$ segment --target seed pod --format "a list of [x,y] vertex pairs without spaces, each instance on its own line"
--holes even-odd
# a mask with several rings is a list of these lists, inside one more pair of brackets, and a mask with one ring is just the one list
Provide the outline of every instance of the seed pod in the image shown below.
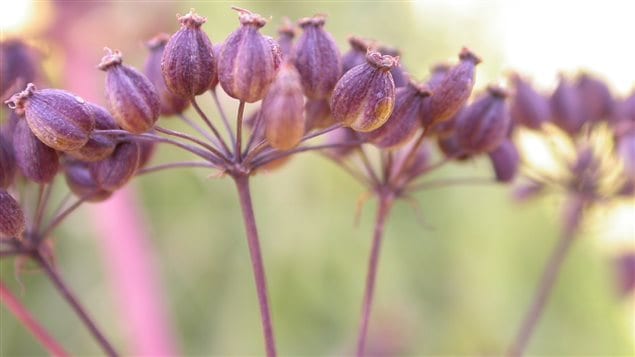
[[182,97],[175,94],[167,87],[161,68],[161,63],[165,47],[169,39],[169,35],[165,34],[159,34],[146,43],[146,46],[150,52],[144,67],[144,73],[153,85],[159,97],[160,103],[160,115],[169,116],[182,113],[188,106],[190,102],[187,98]]
[[4,189],[0,189],[0,212],[3,212],[0,215],[0,239],[11,238],[20,238],[25,228],[25,216],[18,202]]
[[430,89],[434,94],[428,102],[427,107],[422,113],[422,123],[425,129],[435,123],[449,119],[456,114],[469,98],[474,84],[475,66],[481,62],[480,58],[464,47],[459,55],[460,61],[458,64],[448,70],[442,78],[436,77],[433,81],[429,81],[428,85]]
[[302,87],[299,74],[293,65],[287,62],[283,64],[262,103],[261,112],[261,119],[265,125],[265,132],[267,140],[272,147],[281,150],[288,150],[298,145],[305,132],[305,123],[303,114],[304,108],[304,98],[302,92]]
[[223,47],[223,43],[218,43],[214,45],[213,46],[213,52],[215,60],[214,63],[215,68],[214,71],[214,75],[210,84],[210,88],[211,90],[215,90],[219,83],[218,72],[218,60]]
[[182,26],[170,39],[166,44],[161,63],[161,68],[167,87],[175,94],[181,97],[189,99],[201,94],[208,90],[215,74],[215,61],[212,44],[207,35],[200,28],[208,20],[191,11],[187,14],[178,18]]
[[491,162],[498,182],[511,182],[515,177],[519,168],[520,157],[517,149],[513,142],[506,138],[501,145],[488,154]]
[[11,141],[7,139],[4,133],[0,131],[0,189],[5,189],[9,187],[13,182],[15,177],[16,169],[16,164],[14,154],[14,150]]
[[351,36],[348,40],[350,47],[349,51],[345,53],[342,57],[342,73],[346,73],[351,69],[361,64],[366,63],[366,55],[369,48],[372,48],[372,41],[359,37],[355,36]]
[[69,160],[64,164],[65,178],[68,186],[73,194],[89,202],[100,202],[105,200],[111,196],[112,192],[101,188],[96,182],[90,169],[91,164],[79,161]]
[[3,99],[11,92],[23,88],[28,83],[38,83],[42,73],[40,63],[40,57],[36,50],[18,38],[0,42],[0,94]]
[[551,117],[549,102],[546,98],[534,90],[530,84],[517,75],[513,75],[512,80],[515,86],[515,94],[511,100],[510,109],[510,113],[513,121],[521,124],[528,128],[538,130]]
[[20,120],[16,126],[13,135],[13,140],[14,152],[17,166],[26,178],[37,183],[49,183],[54,177],[57,172],[59,165],[59,160],[57,151],[42,143],[31,131],[25,120]]
[[278,32],[278,43],[280,48],[280,52],[283,60],[288,60],[291,58],[293,50],[293,42],[295,35],[295,29],[293,25],[286,16],[283,20],[283,24],[279,27]]
[[[112,135],[93,132],[85,145],[78,150],[65,152],[72,157],[84,161],[93,162],[102,160],[109,156],[114,151],[116,143]],[[114,119],[106,109],[95,104],[87,103],[95,122],[95,130],[110,130],[119,129]]]
[[63,151],[75,150],[86,144],[95,124],[85,101],[80,97],[62,90],[50,89],[36,90],[35,85],[29,83],[24,91],[14,95],[6,102],[11,109],[24,110],[26,120],[32,132],[46,145],[56,150]]
[[[396,88],[407,86],[409,82],[409,79],[402,65],[393,67],[390,71]],[[382,45],[376,49],[383,55],[389,55],[395,57],[401,57],[401,54],[399,50],[390,46]]]
[[394,149],[408,142],[417,132],[419,125],[420,111],[425,102],[432,93],[429,90],[426,85],[421,85],[411,82],[405,87],[397,89],[395,103],[395,107],[390,117],[385,124],[373,131],[367,134],[368,140],[379,147],[389,149]]
[[335,122],[332,116],[330,105],[328,99],[307,99],[304,110],[305,115],[306,127],[306,132],[316,129],[321,129],[326,128],[336,123]]
[[550,101],[552,117],[552,121],[559,127],[567,133],[573,135],[579,132],[585,122],[585,116],[582,111],[582,100],[578,91],[566,78],[562,77],[561,78],[558,86],[552,95]]
[[332,92],[342,73],[342,66],[340,58],[340,53],[334,40],[330,34],[324,30],[325,16],[317,16],[310,18],[304,18],[299,21],[299,26],[304,30],[297,43],[294,62],[302,79],[302,83],[304,90],[306,96],[313,99],[327,98]]
[[123,129],[135,134],[146,132],[155,125],[160,113],[160,101],[157,93],[152,84],[142,73],[131,67],[122,64],[122,56],[120,52],[106,49],[109,53],[103,57],[98,67],[106,73],[106,96],[112,113],[118,125]]
[[464,161],[468,160],[472,158],[472,154],[465,151],[459,144],[457,138],[456,133],[451,134],[453,135],[442,137],[437,137],[437,144],[439,148],[446,158],[459,161]]
[[336,85],[331,98],[331,108],[335,122],[341,122],[355,130],[365,132],[371,131],[383,125],[388,119],[393,110],[395,99],[395,87],[389,70],[398,64],[398,59],[390,56],[382,56],[379,52],[369,51],[367,55],[367,62],[352,69],[343,75]]
[[144,141],[138,141],[137,143],[139,147],[140,151],[138,169],[140,169],[146,166],[154,156],[156,149],[156,142],[143,140]]
[[255,102],[263,98],[268,88],[275,76],[280,57],[279,47],[274,45],[272,40],[262,35],[259,31],[266,23],[265,19],[259,15],[242,9],[233,8],[239,12],[240,28],[229,35],[225,41],[218,60],[218,75],[220,84],[227,94],[232,97],[250,103]]
[[596,122],[609,119],[613,113],[615,104],[610,91],[606,84],[600,80],[587,74],[582,74],[577,80],[576,86],[581,98],[581,104],[583,107],[582,113],[586,116],[585,120]]
[[115,150],[111,156],[104,160],[91,164],[90,169],[91,173],[94,178],[97,185],[103,189],[110,191],[114,191],[126,184],[134,175],[138,167],[140,155],[140,150],[137,142],[131,141],[125,141],[118,144]]

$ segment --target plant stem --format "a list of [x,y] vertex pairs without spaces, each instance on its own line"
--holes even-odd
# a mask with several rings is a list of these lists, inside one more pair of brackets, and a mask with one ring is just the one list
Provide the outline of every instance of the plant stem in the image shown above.
[[394,199],[391,193],[380,193],[372,245],[369,260],[365,290],[358,336],[357,353],[355,354],[359,357],[364,356],[367,335],[372,305],[378,266],[379,257],[385,224],[389,215]]
[[275,342],[268,299],[268,295],[263,261],[260,246],[249,186],[248,176],[242,175],[237,175],[233,177],[238,191],[248,242],[259,302],[267,356],[272,357],[276,357],[276,351]]
[[210,142],[214,144],[219,144],[216,139],[211,136],[208,132],[202,129],[199,125],[194,122],[188,117],[183,114],[178,114],[179,118],[185,123],[192,128],[198,133],[208,140]]
[[192,98],[191,102],[196,111],[213,133],[216,138],[218,139],[226,154],[230,155],[230,151],[225,142],[207,116],[202,110],[199,106],[195,99],[196,98]]
[[108,356],[118,356],[115,350],[95,324],[79,301],[69,289],[55,268],[48,263],[42,255],[37,251],[32,256],[34,260],[44,271],[55,287],[75,312]]
[[84,196],[80,198],[70,206],[56,215],[42,231],[40,235],[41,239],[46,239],[51,232],[70,214],[78,208],[88,199],[93,196],[97,192],[93,192]]
[[20,322],[42,345],[51,355],[59,357],[70,356],[61,346],[33,317],[29,312],[0,280],[0,299],[7,309],[13,313]]
[[228,119],[226,114],[220,101],[217,94],[216,89],[211,89],[210,92],[212,96],[222,121],[227,131],[230,138],[231,144],[233,147],[235,144],[235,137]]
[[574,197],[573,201],[568,202],[566,209],[564,220],[564,228],[560,238],[552,251],[550,256],[544,269],[530,306],[525,314],[521,325],[517,333],[516,337],[507,354],[509,356],[523,356],[526,348],[541,317],[562,267],[563,262],[564,262],[575,238],[576,229],[580,221],[585,203],[583,199]]
[[204,168],[208,168],[213,169],[218,167],[208,162],[172,162],[174,163],[169,163],[148,167],[143,168],[137,171],[136,176],[138,176],[150,173],[172,169],[179,168],[192,168],[197,167]]
[[218,150],[214,147],[196,138],[186,134],[179,132],[160,127],[161,126],[155,126],[154,129],[158,132],[168,135],[180,138],[187,140],[204,148],[208,150],[217,156],[224,161],[229,162],[225,156]]
[[236,162],[241,162],[241,158],[242,154],[241,152],[242,148],[242,128],[244,112],[245,105],[245,101],[241,100],[239,106],[237,116],[236,138],[235,151],[235,156]]

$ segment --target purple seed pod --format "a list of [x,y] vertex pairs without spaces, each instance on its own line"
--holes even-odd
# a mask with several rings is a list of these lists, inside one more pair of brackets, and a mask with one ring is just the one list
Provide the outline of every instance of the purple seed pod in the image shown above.
[[16,165],[12,143],[1,130],[0,132],[0,189],[7,189],[13,182],[15,177],[16,171]]
[[459,117],[465,114],[467,105],[459,110],[453,117],[445,121],[436,123],[428,129],[431,133],[431,134],[435,135],[440,138],[446,138],[455,135],[455,128],[457,120]]
[[467,107],[465,114],[460,116],[457,120],[455,129],[457,141],[460,147],[466,152],[477,154],[491,151],[500,145],[506,138],[511,122],[509,111],[505,99],[507,95],[503,89],[490,86],[488,89],[488,93]]
[[13,135],[13,144],[16,163],[23,175],[28,179],[37,183],[47,183],[51,182],[57,172],[59,165],[59,159],[57,151],[42,143],[31,131],[25,120],[20,120],[15,127]]
[[581,98],[581,104],[583,107],[582,113],[586,116],[585,120],[596,122],[603,120],[608,120],[612,115],[614,110],[615,102],[608,87],[604,82],[585,73],[579,76],[576,83],[577,89]]
[[133,177],[138,167],[140,155],[139,145],[133,141],[124,141],[119,143],[111,156],[104,160],[90,164],[90,169],[91,173],[99,187],[105,190],[114,191],[123,186]]
[[269,86],[272,82],[276,74],[277,66],[280,60],[279,46],[274,46],[274,41],[262,35],[259,31],[266,23],[265,19],[259,15],[243,9],[233,8],[239,12],[240,28],[230,34],[224,43],[218,61],[218,74],[220,85],[228,95],[239,100],[251,103],[258,101],[264,97]]
[[512,81],[515,87],[515,94],[511,100],[510,109],[510,113],[513,121],[519,123],[524,126],[531,129],[540,130],[543,124],[548,121],[551,116],[549,102],[547,98],[538,93],[530,84],[518,75],[512,75]]
[[472,158],[472,154],[468,153],[459,145],[457,137],[454,131],[453,134],[449,136],[441,137],[442,136],[437,137],[437,144],[440,150],[446,158],[454,160],[463,161],[468,160]]
[[89,202],[100,202],[105,200],[111,196],[112,192],[101,188],[97,183],[90,169],[92,164],[80,161],[72,160],[68,160],[64,165],[65,178],[69,188],[76,196],[84,199]]
[[[402,65],[392,67],[391,74],[396,88],[407,86],[410,81],[408,76],[405,71]],[[386,45],[382,45],[376,49],[383,55],[388,55],[394,57],[401,57],[401,52],[397,49]]]
[[459,55],[460,62],[445,72],[441,71],[437,72],[427,84],[430,89],[434,94],[428,102],[427,107],[422,113],[422,124],[425,129],[435,123],[447,120],[454,116],[467,101],[471,94],[475,79],[475,66],[482,60],[467,48],[463,48]]
[[160,99],[152,83],[142,73],[131,67],[122,64],[122,52],[106,49],[109,53],[103,57],[98,67],[106,73],[106,95],[110,109],[118,125],[123,129],[132,133],[137,134],[146,132],[153,127],[160,114]]
[[210,88],[211,90],[215,90],[219,83],[218,72],[218,60],[223,47],[223,43],[218,43],[214,45],[213,46],[213,52],[215,60],[214,63],[215,68],[214,73],[214,75],[210,84]]
[[23,88],[28,83],[39,83],[42,73],[40,62],[40,55],[36,50],[18,38],[0,42],[0,94],[2,98],[6,98],[9,93]]
[[201,94],[208,90],[215,74],[215,61],[212,44],[206,33],[201,30],[201,26],[208,20],[198,15],[191,9],[188,14],[178,18],[182,28],[173,34],[165,46],[161,62],[161,68],[167,87],[178,96],[189,99]]
[[[325,134],[326,137],[325,144],[331,145],[334,144],[343,144],[351,142],[356,142],[360,141],[359,133],[349,128],[342,127],[331,131]],[[345,145],[333,147],[326,150],[325,151],[335,159],[343,159],[357,149],[361,144],[359,145]]]
[[515,178],[519,168],[520,158],[517,148],[511,140],[507,139],[495,149],[488,154],[491,162],[498,182],[510,182]]
[[140,151],[139,158],[138,169],[144,168],[153,158],[157,147],[157,143],[153,141],[141,140],[137,142]]
[[265,125],[265,133],[267,140],[271,146],[279,150],[288,150],[298,145],[305,132],[304,105],[304,100],[301,81],[299,73],[293,65],[287,62],[282,65],[282,66],[263,100],[261,108],[261,119]]
[[580,93],[566,78],[561,77],[558,86],[552,95],[550,101],[552,117],[552,121],[563,130],[570,135],[577,134],[585,123],[585,114],[583,113],[582,100]]
[[326,128],[334,124],[335,122],[332,116],[330,105],[328,99],[308,99],[305,105],[304,112],[306,124],[306,132],[316,129],[321,129]]
[[623,135],[618,138],[617,148],[617,152],[623,163],[624,169],[625,174],[632,179],[635,179],[635,131]]
[[35,85],[29,83],[24,91],[14,95],[6,102],[11,109],[24,110],[26,120],[32,132],[46,145],[56,150],[63,151],[69,151],[78,149],[85,145],[95,125],[94,120],[86,103],[82,98],[66,91],[55,89],[36,90]]
[[293,53],[293,41],[295,37],[296,32],[294,27],[290,20],[286,16],[283,20],[283,24],[279,27],[278,32],[278,39],[277,41],[279,45],[281,55],[284,60],[290,59]]
[[391,149],[398,148],[412,139],[417,132],[420,124],[420,111],[424,104],[432,94],[425,84],[421,85],[411,82],[405,87],[397,89],[396,94],[395,106],[393,111],[386,123],[377,129],[366,134],[369,141],[379,147],[387,149]]
[[313,99],[327,98],[332,92],[342,73],[342,66],[339,50],[332,36],[324,30],[325,17],[320,15],[309,18],[304,18],[299,21],[299,26],[304,30],[296,46],[294,62],[302,79],[302,83],[304,90],[306,96]]
[[182,113],[188,106],[190,102],[187,98],[174,94],[167,86],[161,68],[161,63],[165,48],[170,36],[163,33],[154,37],[145,44],[150,52],[144,67],[144,73],[153,85],[159,97],[160,103],[160,115],[169,116]]
[[0,189],[0,212],[3,212],[0,215],[0,239],[9,238],[20,238],[25,228],[25,216],[18,202],[4,189]]
[[373,42],[369,40],[359,37],[355,36],[351,36],[348,40],[350,47],[349,51],[345,53],[342,57],[342,73],[346,73],[351,69],[361,64],[366,63],[366,55],[369,48],[373,48]]
[[331,98],[331,108],[335,121],[343,123],[355,130],[365,132],[375,130],[384,124],[392,113],[395,102],[395,87],[390,70],[398,64],[398,59],[390,56],[384,56],[375,51],[369,51],[366,57],[367,62],[352,69],[343,75],[337,83]]
[[[93,132],[85,145],[77,150],[73,151],[67,151],[66,153],[70,156],[79,160],[91,162],[100,161],[109,156],[115,149],[116,143],[112,136],[108,134],[102,134]],[[108,111],[104,108],[95,104],[87,103],[87,104],[95,122],[95,130],[110,130],[119,129],[114,119]]]

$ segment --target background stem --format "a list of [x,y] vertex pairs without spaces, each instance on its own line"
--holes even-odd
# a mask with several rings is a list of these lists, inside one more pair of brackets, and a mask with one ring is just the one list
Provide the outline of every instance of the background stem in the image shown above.
[[264,266],[260,246],[249,186],[248,176],[236,175],[234,179],[238,192],[249,246],[252,265],[260,305],[260,309],[266,347],[266,352],[268,357],[272,357],[276,356],[276,349],[270,311]]
[[380,252],[384,229],[385,224],[391,210],[394,198],[391,194],[383,193],[379,195],[379,200],[371,251],[368,267],[365,291],[362,309],[362,313],[359,328],[357,351],[356,355],[360,357],[364,356],[366,341],[372,306]]

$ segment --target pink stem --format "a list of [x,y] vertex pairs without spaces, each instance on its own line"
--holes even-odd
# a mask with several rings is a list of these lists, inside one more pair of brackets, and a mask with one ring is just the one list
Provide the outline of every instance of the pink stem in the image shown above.
[[260,246],[249,186],[248,176],[240,176],[233,177],[238,191],[249,246],[252,265],[260,305],[260,309],[266,347],[266,352],[268,357],[276,357],[276,349],[271,317],[268,296],[264,266]]
[[42,345],[46,350],[54,356],[63,357],[70,356],[61,346],[32,316],[29,312],[20,302],[8,289],[0,280],[0,299],[7,309],[12,312],[21,323]]

